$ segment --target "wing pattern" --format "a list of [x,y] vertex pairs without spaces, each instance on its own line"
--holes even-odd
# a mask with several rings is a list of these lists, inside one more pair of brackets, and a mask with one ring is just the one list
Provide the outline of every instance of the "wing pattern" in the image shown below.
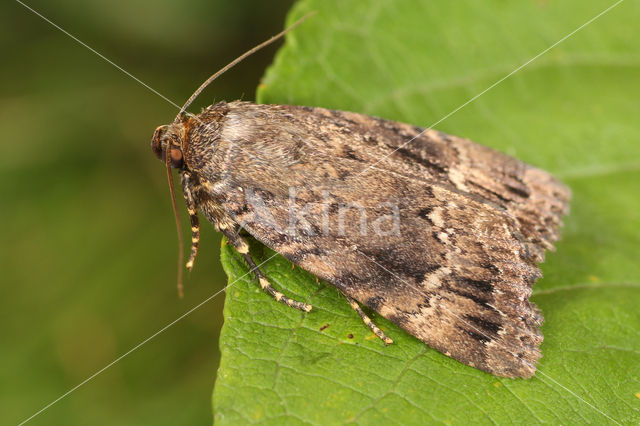
[[534,281],[542,275],[537,265],[544,259],[544,251],[553,247],[563,215],[568,212],[569,190],[549,174],[506,155],[461,138],[404,124],[352,113],[313,108],[238,102],[214,105],[200,114],[203,119],[224,109],[213,159],[196,170],[201,181],[205,182],[224,211],[253,236],[303,268],[336,286],[340,291],[381,314],[427,344],[464,363],[499,376],[528,377],[535,373],[535,364],[540,355],[542,315],[529,299]]

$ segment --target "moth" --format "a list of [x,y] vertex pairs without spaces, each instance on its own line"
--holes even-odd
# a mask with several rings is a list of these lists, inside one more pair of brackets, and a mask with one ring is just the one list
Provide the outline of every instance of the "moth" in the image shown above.
[[219,102],[204,109],[196,116],[184,111],[209,82],[251,53],[281,36],[284,32],[243,55],[206,81],[185,104],[173,123],[156,128],[151,144],[154,154],[166,164],[172,191],[171,168],[178,169],[192,230],[192,248],[186,267],[191,270],[199,243],[199,212],[214,225],[246,260],[261,288],[283,304],[308,312],[311,307],[276,290],[251,257],[243,231],[306,270],[337,287],[368,327],[387,344],[393,341],[368,318],[361,306],[366,306],[439,351],[463,363],[498,376],[527,378],[533,375],[540,354],[542,314],[529,299],[533,283],[542,275],[538,266],[559,235],[562,216],[568,213],[570,190],[548,173],[474,142],[437,131],[355,113],[291,105],[260,105],[248,102]]

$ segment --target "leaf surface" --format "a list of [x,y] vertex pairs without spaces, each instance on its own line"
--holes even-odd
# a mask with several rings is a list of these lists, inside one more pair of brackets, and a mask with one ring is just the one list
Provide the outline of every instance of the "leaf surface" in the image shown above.
[[545,314],[543,353],[536,376],[530,380],[497,378],[459,363],[430,348],[375,314],[374,319],[396,342],[387,348],[365,326],[337,291],[258,244],[252,244],[252,252],[274,285],[289,295],[312,304],[315,310],[307,314],[285,307],[263,293],[237,253],[225,246],[221,257],[231,285],[227,293],[221,342],[222,359],[213,398],[215,420],[220,423],[327,424],[387,422],[393,424],[433,422],[450,424],[487,423],[639,423],[640,417],[640,154],[638,115],[640,51],[634,29],[640,15],[638,2],[621,3],[518,71],[519,67],[612,5],[609,1],[522,2],[354,1],[299,1],[289,17],[289,23],[312,9],[319,13],[289,35],[258,91],[259,102],[297,104],[355,111],[435,129],[471,139],[553,172],[572,188],[574,196],[561,240],[542,266],[544,277],[535,284],[533,299]]

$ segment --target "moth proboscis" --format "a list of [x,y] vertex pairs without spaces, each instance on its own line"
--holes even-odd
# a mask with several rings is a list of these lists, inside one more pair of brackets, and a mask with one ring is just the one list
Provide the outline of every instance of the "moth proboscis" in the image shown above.
[[244,258],[256,277],[260,287],[280,302],[307,312],[312,306],[290,298],[273,288],[249,253],[243,230],[297,265],[337,287],[368,327],[387,344],[392,342],[360,308],[365,305],[439,351],[463,363],[498,376],[532,377],[540,352],[542,314],[529,300],[533,284],[541,275],[538,265],[557,238],[562,216],[568,212],[570,190],[546,172],[474,142],[437,131],[355,113],[311,107],[283,105],[260,105],[248,102],[222,102],[209,106],[196,116],[184,111],[210,82],[239,61],[298,25],[301,21],[243,55],[204,82],[189,99],[172,124],[158,127],[152,137],[152,151],[166,163],[176,217],[178,221],[171,169],[178,168],[192,229],[192,249],[186,268],[192,268],[199,241],[199,210]]

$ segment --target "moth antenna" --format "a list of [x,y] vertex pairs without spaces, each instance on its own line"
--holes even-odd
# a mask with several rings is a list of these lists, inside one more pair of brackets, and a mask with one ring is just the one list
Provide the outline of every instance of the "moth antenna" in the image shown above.
[[205,88],[218,77],[243,60],[247,57],[281,38],[299,25],[307,19],[316,13],[316,11],[312,11],[298,20],[293,24],[281,32],[249,50],[231,62],[211,76],[203,83],[200,86],[191,96],[180,110],[174,122],[178,122],[179,119],[190,105]]
[[178,211],[173,179],[171,168],[171,152],[172,146],[169,142],[167,145],[167,150],[165,155],[166,167],[172,202],[172,203],[176,224],[179,243],[178,264],[177,287],[179,299],[184,297],[183,284],[183,273],[182,266],[184,259],[184,246],[182,229]]

